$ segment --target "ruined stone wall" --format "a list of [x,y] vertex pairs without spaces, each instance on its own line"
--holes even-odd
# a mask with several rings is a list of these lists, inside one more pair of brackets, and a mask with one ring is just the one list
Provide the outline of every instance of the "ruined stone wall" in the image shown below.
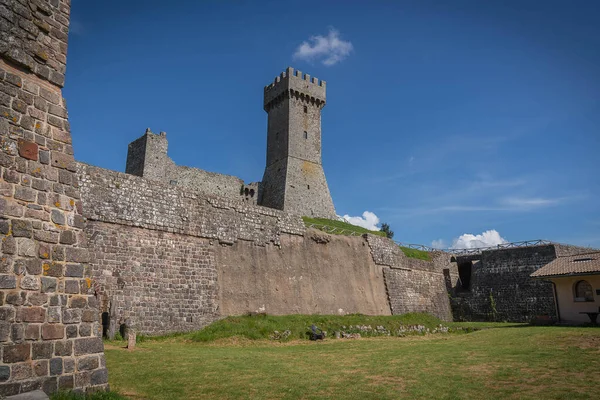
[[281,232],[302,235],[306,229],[301,218],[281,211],[214,196],[209,196],[182,188],[149,180],[136,176],[109,170],[80,163],[76,163],[82,199],[85,205],[84,209],[85,217],[92,220],[188,235],[215,240],[220,243],[231,244],[239,240],[246,240],[262,245],[273,243],[278,245]]
[[60,389],[102,389],[107,387],[107,373],[99,329],[97,304],[83,229],[82,205],[79,193],[65,101],[60,94],[64,81],[70,8],[70,1],[5,0],[0,3],[0,234],[1,238],[0,283],[0,397],[42,388],[48,394]]
[[135,176],[77,163],[77,168],[85,214],[88,219],[86,232],[92,253],[94,278],[102,287],[102,311],[109,312],[111,302],[117,310],[118,324],[127,322],[142,333],[153,334],[199,329],[219,316],[262,311],[274,314],[307,313],[346,313],[389,314],[390,310],[381,267],[374,263],[365,239],[331,236],[314,230],[308,233],[300,217],[280,211],[186,191],[170,185],[163,185]]
[[[556,258],[555,245],[534,246],[533,247],[493,250],[481,252],[480,260],[473,261],[470,288],[461,288],[459,284],[454,287],[452,298],[452,306],[455,320],[484,321],[494,320],[505,321],[526,322],[537,316],[544,315],[555,315],[555,310],[552,285],[548,282],[530,278],[530,274]],[[458,264],[463,261],[461,257],[457,257]]]
[[179,166],[167,155],[168,143],[165,131],[155,135],[148,129],[144,135],[129,144],[126,166],[126,173],[143,177],[147,179],[161,182],[167,184],[180,187],[186,190],[237,200],[256,205],[258,199],[259,182],[254,182],[246,185],[243,180],[234,176],[210,172],[196,168]]
[[406,257],[398,245],[389,239],[373,235],[366,235],[374,261],[379,265],[385,266],[383,270],[391,309],[392,313],[396,315],[411,312],[426,312],[448,321],[453,319],[448,295],[448,289],[458,280],[457,268],[449,263],[450,255],[442,252],[431,253],[432,261],[420,260]]

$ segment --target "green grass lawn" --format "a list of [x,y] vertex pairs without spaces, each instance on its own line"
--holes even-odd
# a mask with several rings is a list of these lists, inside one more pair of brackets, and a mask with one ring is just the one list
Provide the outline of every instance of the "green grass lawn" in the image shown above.
[[[246,339],[238,336],[203,342],[189,334],[180,336],[142,341],[134,351],[124,349],[124,343],[106,343],[106,354],[111,388],[124,396],[135,399],[236,399],[240,398],[289,399],[339,398],[344,399],[506,399],[597,399],[600,388],[600,328],[539,327],[490,323],[477,326],[484,329],[466,334],[440,334],[399,337],[379,337],[355,339],[329,339],[317,342],[296,339],[288,342]],[[453,323],[453,327],[475,325],[467,323]]]

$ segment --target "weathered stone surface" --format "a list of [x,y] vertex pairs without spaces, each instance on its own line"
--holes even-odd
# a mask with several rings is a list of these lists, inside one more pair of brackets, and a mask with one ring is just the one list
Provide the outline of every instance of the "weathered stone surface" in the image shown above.
[[66,267],[65,276],[68,277],[82,278],[84,275],[84,268],[82,264],[67,264]]
[[108,370],[106,369],[99,369],[94,371],[91,375],[91,384],[93,385],[97,385],[104,384],[108,382]]
[[49,364],[48,360],[39,360],[33,362],[33,368],[35,375],[40,376],[47,376],[49,373]]
[[[59,339],[64,338],[64,326],[61,324],[43,324],[42,327],[42,337],[44,340]],[[69,310],[64,310],[67,311]]]
[[40,338],[40,325],[36,324],[28,324],[25,329],[25,340],[39,340]]
[[0,275],[0,289],[12,289],[16,288],[16,279],[14,276],[6,275]]
[[20,343],[22,344],[9,345],[3,346],[3,357],[2,359],[4,363],[13,363],[25,361],[29,360],[31,355],[31,343]]
[[27,307],[19,309],[20,313],[20,320],[24,322],[44,322],[46,314],[46,309],[42,307]]
[[97,369],[99,366],[98,356],[91,356],[87,357],[83,357],[78,359],[77,363],[77,367],[78,371],[91,370]]
[[101,338],[97,337],[90,338],[80,338],[74,340],[74,352],[75,356],[86,355],[84,354],[103,353],[103,343]]
[[51,212],[51,218],[52,222],[53,222],[60,225],[65,225],[66,223],[66,219],[64,214],[62,211],[55,209],[54,208]]
[[57,284],[57,280],[54,278],[41,277],[41,281],[42,289],[41,287],[42,292],[47,293],[56,291]]
[[32,225],[31,221],[23,220],[12,220],[12,233],[14,237],[25,237],[30,238],[32,235]]
[[[77,180],[74,176],[75,167],[66,108],[60,89],[64,81],[70,4],[69,0],[19,0],[0,2],[0,128],[0,233],[1,237],[0,280],[0,341],[4,342],[0,354],[3,364],[0,369],[0,397],[42,388],[48,393],[56,392],[59,381],[62,388],[73,387],[74,362],[70,360],[68,376],[60,358],[50,361],[55,351],[59,355],[72,353],[72,344],[53,343],[65,337],[65,326],[61,324],[63,307],[69,315],[68,295],[64,293],[65,249],[77,245],[76,254],[81,254],[85,245],[83,232],[84,222]],[[69,272],[77,280],[83,279],[78,268],[73,266]],[[71,321],[76,336],[80,323]],[[95,296],[92,289],[79,296]],[[61,293],[49,299],[47,293]],[[74,311],[75,321],[82,309]],[[74,304],[80,307],[84,301],[78,300]],[[87,321],[83,329],[90,328]],[[98,303],[87,303],[87,307]],[[49,377],[50,372],[58,376]]]
[[64,309],[63,311],[63,315],[62,319],[63,323],[67,324],[78,323],[82,322],[81,318],[82,316],[82,310],[80,309]]
[[52,376],[61,375],[63,372],[63,367],[62,358],[52,358],[50,361],[50,375]]
[[[29,160],[38,161],[38,146],[36,143],[27,141],[19,138],[18,143],[18,147],[19,155],[24,158]],[[24,113],[26,110],[21,111]],[[26,104],[25,107],[26,109]]]
[[59,341],[55,342],[55,348],[54,352],[55,356],[70,356],[72,353],[73,343],[70,339],[65,341]]
[[39,290],[40,286],[39,279],[34,276],[28,275],[21,278],[20,286],[22,289],[29,290]]

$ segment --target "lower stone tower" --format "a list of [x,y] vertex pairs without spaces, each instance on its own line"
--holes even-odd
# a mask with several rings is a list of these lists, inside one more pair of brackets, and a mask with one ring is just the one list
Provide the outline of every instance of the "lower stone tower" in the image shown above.
[[283,210],[304,216],[331,218],[337,218],[322,165],[321,148],[321,111],[326,102],[326,82],[294,70],[288,67],[274,82],[264,88],[264,109],[268,114],[267,151],[267,161],[260,192],[259,203],[264,206]]

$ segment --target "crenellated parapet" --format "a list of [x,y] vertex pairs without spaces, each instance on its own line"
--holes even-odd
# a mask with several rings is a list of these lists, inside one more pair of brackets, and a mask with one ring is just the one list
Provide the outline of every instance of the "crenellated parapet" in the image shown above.
[[290,66],[285,71],[275,78],[272,84],[265,86],[264,91],[264,108],[267,112],[274,106],[286,98],[295,98],[321,108],[326,104],[326,81],[313,77],[308,74],[304,74],[299,70],[295,70]]

